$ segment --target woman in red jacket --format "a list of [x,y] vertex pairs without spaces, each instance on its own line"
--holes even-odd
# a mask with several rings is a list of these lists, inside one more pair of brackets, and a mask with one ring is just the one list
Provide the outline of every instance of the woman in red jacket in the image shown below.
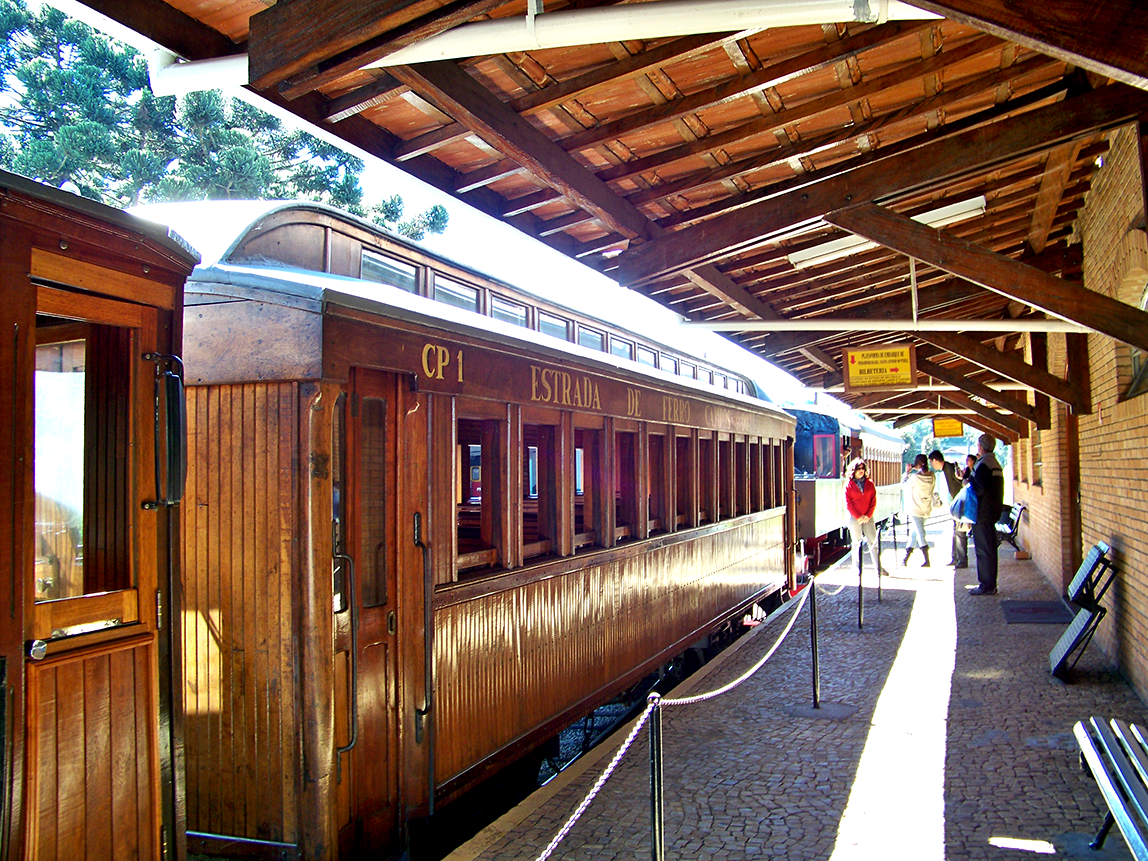
[[866,462],[860,457],[849,463],[844,489],[846,506],[849,517],[849,529],[851,537],[854,567],[861,566],[859,553],[862,537],[868,542],[870,556],[876,569],[880,572],[876,530],[874,519],[877,497],[876,488],[873,482],[868,476]]

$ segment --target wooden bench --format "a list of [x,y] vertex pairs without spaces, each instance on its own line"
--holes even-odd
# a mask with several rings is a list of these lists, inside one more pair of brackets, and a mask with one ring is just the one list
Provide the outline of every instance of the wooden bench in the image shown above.
[[1023,503],[1012,504],[1009,512],[994,525],[997,533],[998,544],[1006,541],[1013,545],[1014,549],[1020,550],[1017,541],[1022,515],[1026,507]]
[[1100,788],[1109,810],[1099,831],[1090,846],[1098,850],[1102,847],[1113,824],[1117,825],[1134,857],[1140,861],[1148,861],[1148,752],[1144,734],[1137,725],[1114,719],[1108,722],[1096,717],[1075,723],[1074,733],[1080,746],[1082,760]]

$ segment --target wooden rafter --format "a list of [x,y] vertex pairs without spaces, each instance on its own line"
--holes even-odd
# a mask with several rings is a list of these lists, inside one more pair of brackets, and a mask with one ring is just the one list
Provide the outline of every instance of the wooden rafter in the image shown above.
[[1142,89],[1148,89],[1148,29],[1144,27],[1144,6],[1136,0],[1109,0],[1099,3],[1088,0],[1051,0],[1040,5],[1039,11],[1009,0],[913,0],[913,5],[993,34],[1084,68]]
[[866,204],[826,215],[826,220],[847,230],[1054,316],[1075,322],[1143,350],[1148,350],[1148,313],[1106,295],[1088,290],[1080,284],[1066,281],[940,230],[935,229],[874,204]]
[[619,258],[619,279],[626,285],[635,285],[726,256],[782,232],[812,222],[827,213],[855,204],[888,198],[1002,164],[1022,156],[1128,122],[1148,107],[1148,96],[1114,85],[919,147],[765,199],[629,250]]
[[960,356],[996,374],[1034,389],[1070,406],[1079,414],[1090,412],[1090,405],[1087,401],[1087,393],[1078,392],[1064,380],[1046,371],[1028,364],[1014,355],[1002,352],[965,335],[935,332],[919,332],[916,337],[955,355]]
[[918,372],[951,385],[955,385],[969,396],[976,397],[1040,426],[1039,417],[1034,406],[1012,395],[997,391],[985,384],[970,378],[939,363],[917,357]]

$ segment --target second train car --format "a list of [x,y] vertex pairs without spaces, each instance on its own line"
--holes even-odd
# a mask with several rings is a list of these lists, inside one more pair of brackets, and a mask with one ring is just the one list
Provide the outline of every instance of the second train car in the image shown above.
[[599,342],[545,335],[547,319],[558,333],[596,329],[541,305],[526,306],[510,288],[335,211],[312,205],[283,205],[261,213],[188,282],[184,337],[188,387],[189,463],[183,530],[186,804],[190,850],[235,856],[282,852],[312,859],[394,854],[403,848],[407,826],[526,753],[753,604],[778,603],[793,591],[792,417],[694,367],[692,379],[615,355],[603,331]]
[[785,408],[795,417],[794,476],[796,534],[799,542],[804,542],[805,554],[814,566],[819,565],[825,551],[848,545],[847,522],[843,488],[845,465],[854,457],[865,457],[871,477],[877,488],[877,506],[875,518],[878,522],[889,521],[901,507],[902,455],[906,445],[897,433],[852,414],[846,416],[814,405]]

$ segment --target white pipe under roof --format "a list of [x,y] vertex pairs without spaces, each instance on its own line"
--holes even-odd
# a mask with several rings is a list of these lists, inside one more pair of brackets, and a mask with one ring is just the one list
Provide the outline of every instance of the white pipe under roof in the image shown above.
[[756,31],[770,28],[852,22],[883,23],[889,20],[919,20],[939,17],[896,0],[695,0],[654,0],[601,7],[552,12],[534,16],[493,19],[465,24],[419,42],[371,64],[378,67],[514,52],[595,44],[605,41],[649,40],[705,33]]
[[[513,52],[596,44],[604,41],[649,40],[707,33],[758,31],[771,28],[846,23],[883,23],[890,20],[925,20],[939,17],[897,0],[700,0],[652,0],[640,2],[479,21],[464,24],[399,50],[367,67],[383,67]],[[157,58],[148,62],[154,92],[158,95],[181,95],[195,90],[241,86],[248,83],[246,54],[231,57],[182,63]]]
[[986,320],[966,319],[873,319],[869,320],[837,319],[812,317],[804,319],[780,320],[698,321],[683,321],[680,326],[719,332],[785,332],[824,331],[828,332],[879,331],[904,332],[923,331],[954,332],[1028,332],[1091,333],[1095,330],[1080,324],[1058,319],[990,319]]

